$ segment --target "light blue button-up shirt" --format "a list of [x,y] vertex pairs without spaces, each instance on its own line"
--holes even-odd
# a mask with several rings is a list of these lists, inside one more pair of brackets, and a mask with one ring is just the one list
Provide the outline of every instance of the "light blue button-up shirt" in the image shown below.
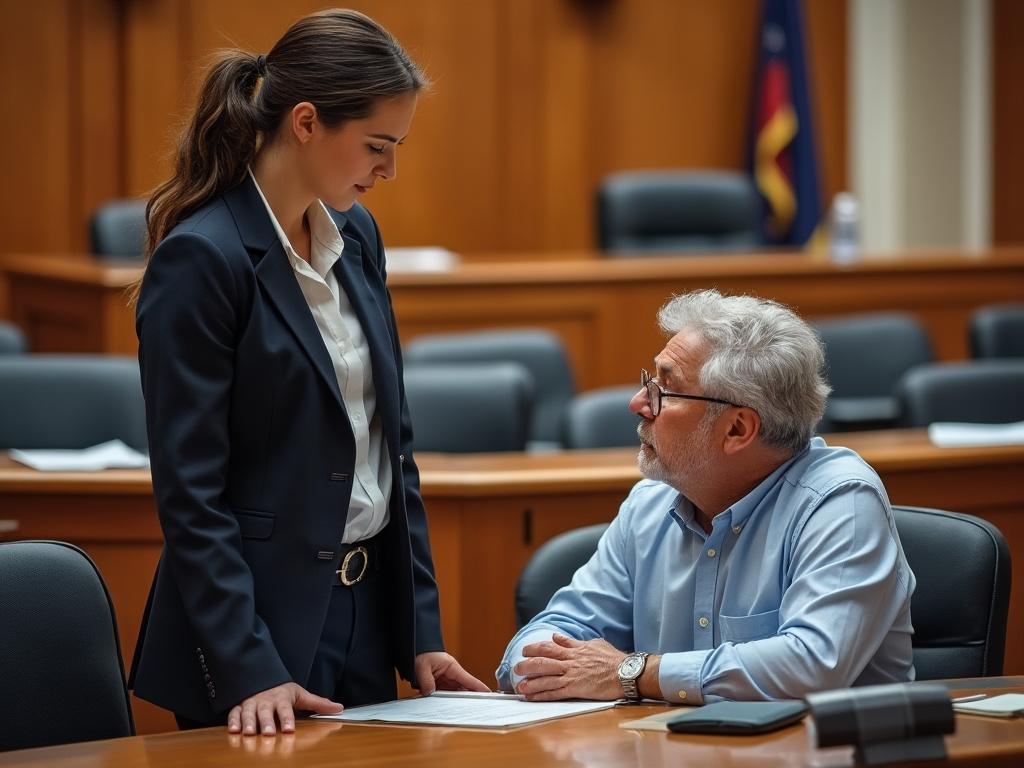
[[602,637],[618,649],[662,654],[659,681],[664,700],[697,704],[716,701],[800,698],[811,691],[913,680],[910,601],[916,583],[900,545],[887,495],[877,474],[852,450],[827,446],[822,438],[814,438],[806,449],[778,468],[743,498],[713,518],[710,535],[697,524],[693,504],[667,484],[644,479],[634,487],[588,563],[576,572],[571,584],[556,593],[545,610],[514,636],[496,673],[500,688],[510,691],[522,678],[512,672],[526,644],[550,639],[554,631],[582,640]]

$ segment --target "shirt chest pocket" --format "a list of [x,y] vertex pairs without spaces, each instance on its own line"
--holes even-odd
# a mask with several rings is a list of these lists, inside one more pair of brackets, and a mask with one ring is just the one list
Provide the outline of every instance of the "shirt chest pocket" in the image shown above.
[[767,638],[777,634],[779,625],[779,610],[775,610],[746,616],[727,616],[723,614],[719,616],[720,638],[724,642],[742,643]]

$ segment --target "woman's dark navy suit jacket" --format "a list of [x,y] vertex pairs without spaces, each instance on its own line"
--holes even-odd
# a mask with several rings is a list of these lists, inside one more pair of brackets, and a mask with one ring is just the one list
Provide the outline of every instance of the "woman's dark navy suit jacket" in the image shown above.
[[[142,625],[130,682],[138,696],[193,720],[208,721],[252,694],[290,680],[305,685],[322,630],[339,561],[354,472],[355,442],[328,352],[253,181],[247,180],[204,206],[174,228],[152,256],[143,281],[136,315],[154,491],[165,544]],[[387,287],[384,254],[375,221],[358,204],[344,214],[330,211],[344,239],[344,253],[333,268],[368,339],[377,404],[394,477],[390,500],[390,522],[382,534],[394,630],[379,642],[390,644],[397,670],[412,680],[414,655],[443,648],[436,586],[404,392],[399,342]]]

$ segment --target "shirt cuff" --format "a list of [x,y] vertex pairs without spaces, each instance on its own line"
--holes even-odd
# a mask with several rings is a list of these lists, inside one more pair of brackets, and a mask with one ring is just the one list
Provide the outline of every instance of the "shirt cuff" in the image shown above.
[[527,633],[518,638],[514,644],[506,652],[505,656],[495,674],[500,691],[514,692],[516,687],[526,677],[514,673],[511,669],[523,659],[522,650],[526,646],[536,642],[551,641],[554,633],[553,629],[544,629],[538,628]]
[[660,662],[659,675],[659,684],[664,700],[671,703],[679,703],[691,705],[700,705],[704,703],[701,681],[701,671],[711,650],[700,650],[662,654]]

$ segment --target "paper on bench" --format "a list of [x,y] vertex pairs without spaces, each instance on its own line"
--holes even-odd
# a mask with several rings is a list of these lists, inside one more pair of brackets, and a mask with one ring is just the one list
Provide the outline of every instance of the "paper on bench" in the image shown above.
[[12,449],[9,454],[12,459],[40,471],[97,471],[110,468],[140,468],[149,466],[149,461],[146,455],[129,447],[118,438],[92,447],[83,449],[33,450]]
[[380,723],[418,725],[435,725],[477,728],[508,728],[612,708],[615,701],[594,702],[590,701],[529,702],[517,695],[494,693],[455,692],[437,692],[430,696],[392,701],[381,704],[356,707],[335,715],[316,715],[317,719],[326,719],[367,724]]

